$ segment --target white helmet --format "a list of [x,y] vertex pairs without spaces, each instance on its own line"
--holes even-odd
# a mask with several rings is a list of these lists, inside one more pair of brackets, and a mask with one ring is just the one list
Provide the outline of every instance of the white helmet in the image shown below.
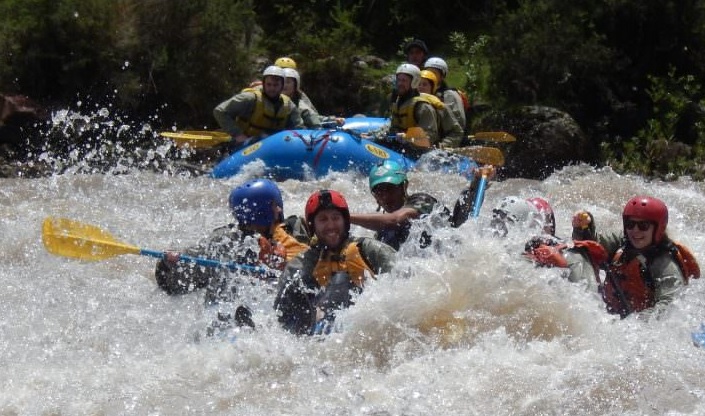
[[400,65],[397,69],[395,74],[404,74],[408,75],[412,77],[411,86],[412,89],[416,89],[420,82],[420,69],[416,65],[405,63]]
[[447,76],[448,70],[448,66],[446,62],[442,58],[436,57],[431,57],[426,60],[425,64],[425,68],[432,68],[436,69],[440,71],[444,77]]
[[282,81],[284,81],[285,75],[284,70],[281,68],[277,66],[271,65],[273,66],[268,66],[263,72],[262,76],[264,78],[268,76],[277,76],[282,78]]
[[300,77],[300,76],[297,70],[292,68],[283,68],[285,78],[294,78],[296,82],[296,88],[299,89],[301,88]]
[[531,229],[553,235],[555,231],[555,221],[552,208],[543,198],[534,198],[526,199],[515,196],[508,196],[503,198],[493,210],[493,217],[490,225],[494,234],[503,237],[507,234],[509,230],[508,226],[517,227],[523,230]]

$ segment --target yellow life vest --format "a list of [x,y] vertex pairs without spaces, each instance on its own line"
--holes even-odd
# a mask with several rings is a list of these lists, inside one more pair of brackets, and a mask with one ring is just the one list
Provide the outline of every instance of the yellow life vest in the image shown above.
[[420,93],[420,96],[426,99],[437,111],[442,109],[445,108],[445,103],[437,97],[434,95],[424,93]]
[[253,88],[247,88],[242,91],[253,93],[257,98],[254,110],[248,119],[240,117],[236,117],[236,123],[246,136],[252,137],[261,136],[263,133],[268,134],[273,134],[284,129],[288,118],[291,112],[293,105],[287,96],[280,94],[279,103],[279,108],[275,109],[274,105],[268,100],[265,102],[261,89]]
[[353,284],[359,287],[363,286],[366,275],[373,276],[374,274],[361,255],[357,242],[353,241],[349,241],[345,247],[338,252],[322,251],[320,255],[319,260],[313,271],[313,276],[320,287],[324,287],[328,284],[330,277],[337,272],[342,271],[347,272]]
[[418,124],[415,118],[414,113],[417,104],[423,102],[428,103],[436,108],[434,104],[431,100],[429,94],[419,93],[419,94],[407,100],[400,106],[398,100],[393,103],[391,107],[391,127],[399,131],[405,131],[412,127],[418,127]]

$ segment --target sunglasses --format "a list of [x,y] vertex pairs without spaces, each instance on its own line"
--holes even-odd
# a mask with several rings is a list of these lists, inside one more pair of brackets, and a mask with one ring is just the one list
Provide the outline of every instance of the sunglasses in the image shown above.
[[650,221],[641,221],[625,220],[624,223],[624,227],[628,230],[632,230],[635,226],[641,231],[647,231],[654,224]]

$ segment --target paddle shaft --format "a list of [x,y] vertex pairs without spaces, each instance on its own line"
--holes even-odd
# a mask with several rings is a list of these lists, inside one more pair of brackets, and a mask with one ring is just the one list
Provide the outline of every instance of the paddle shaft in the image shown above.
[[473,207],[472,217],[476,219],[479,215],[480,210],[484,197],[484,193],[486,188],[487,182],[487,175],[483,172],[478,184],[478,187]]
[[[266,272],[266,269],[262,267],[253,266],[231,262],[223,262],[216,260],[197,257],[193,257],[185,255],[179,255],[179,262],[192,263],[207,267],[220,268],[226,268],[232,271],[237,270],[243,270],[258,273],[262,273]],[[139,254],[141,255],[165,259],[165,253],[160,251],[145,249],[140,249]]]

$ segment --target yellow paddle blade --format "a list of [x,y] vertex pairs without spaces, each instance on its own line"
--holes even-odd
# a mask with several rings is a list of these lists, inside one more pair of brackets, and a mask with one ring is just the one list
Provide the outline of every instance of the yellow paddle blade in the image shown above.
[[42,237],[44,245],[48,252],[56,255],[84,260],[97,261],[124,254],[140,254],[140,248],[121,243],[115,240],[111,234],[97,227],[64,218],[55,218],[51,217],[44,220],[42,230]]
[[409,127],[405,133],[404,140],[410,143],[415,146],[422,148],[431,148],[431,143],[428,135],[423,128],[419,127]]
[[493,147],[474,146],[444,149],[451,152],[464,155],[472,159],[477,163],[498,166],[503,166],[505,162],[503,154],[501,150]]
[[223,143],[231,141],[230,135],[224,132],[216,131],[183,131],[181,132],[161,132],[159,135],[172,139],[178,147],[183,147],[187,146],[191,148],[207,148],[214,147]]
[[467,137],[472,140],[485,141],[489,141],[499,143],[507,143],[516,141],[516,137],[506,132],[498,132],[477,132],[473,135]]

